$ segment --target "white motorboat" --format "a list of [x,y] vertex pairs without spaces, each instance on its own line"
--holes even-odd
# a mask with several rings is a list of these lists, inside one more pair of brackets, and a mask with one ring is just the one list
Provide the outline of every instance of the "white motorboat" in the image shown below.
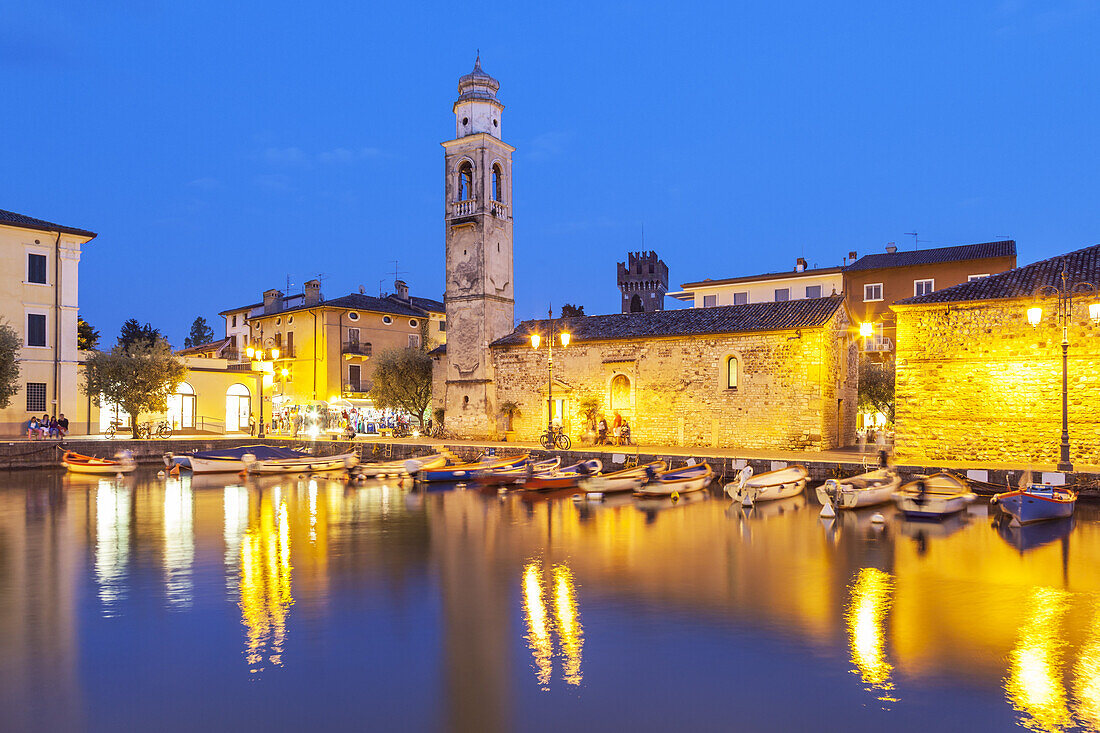
[[921,478],[903,485],[893,496],[898,507],[909,519],[938,519],[965,510],[977,497],[970,490],[965,479],[945,473],[938,473],[933,475]]
[[641,498],[677,498],[681,495],[704,490],[713,477],[713,469],[705,462],[658,473],[653,479],[634,491],[634,495]]
[[[196,452],[187,455],[189,466],[193,473],[237,473],[246,470],[245,455],[252,455],[254,460],[286,459],[308,457],[307,453],[287,448],[258,445],[250,445],[235,448]],[[165,462],[176,461],[176,456],[167,453]]]
[[350,470],[358,464],[359,458],[356,452],[348,452],[331,456],[310,456],[291,458],[280,458],[264,460],[250,460],[251,454],[246,454],[243,458],[249,474],[268,474],[309,473]]
[[600,474],[582,479],[578,487],[587,493],[596,493],[607,494],[637,491],[654,475],[664,472],[667,464],[663,461],[654,461],[649,463],[606,474]]
[[364,477],[386,477],[411,476],[422,470],[430,470],[443,467],[447,464],[448,454],[439,453],[421,457],[369,464],[361,464],[356,471],[358,475]]
[[730,497],[744,506],[752,506],[759,501],[771,501],[793,497],[802,493],[807,483],[808,472],[804,466],[795,465],[754,476],[752,466],[747,466],[741,470],[736,481],[726,485],[725,490]]
[[836,509],[855,509],[889,502],[900,485],[900,478],[896,471],[890,468],[880,468],[856,476],[840,479],[830,479],[816,489],[817,497],[821,504]]

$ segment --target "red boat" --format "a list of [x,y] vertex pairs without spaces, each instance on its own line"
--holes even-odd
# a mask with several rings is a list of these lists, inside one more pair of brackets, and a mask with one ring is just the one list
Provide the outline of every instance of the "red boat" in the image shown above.
[[541,476],[535,476],[524,481],[523,486],[526,490],[539,491],[548,491],[575,487],[583,479],[598,474],[602,468],[602,462],[598,459],[593,459],[575,464],[559,471],[553,471]]

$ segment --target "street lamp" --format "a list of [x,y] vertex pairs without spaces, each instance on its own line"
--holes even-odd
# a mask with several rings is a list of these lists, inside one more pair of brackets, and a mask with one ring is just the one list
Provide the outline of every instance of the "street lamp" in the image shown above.
[[[1060,460],[1057,466],[1057,470],[1068,472],[1074,470],[1069,456],[1068,406],[1068,328],[1072,313],[1074,295],[1097,292],[1096,286],[1086,281],[1070,282],[1065,259],[1063,259],[1059,285],[1042,285],[1033,292],[1037,301],[1043,298],[1054,297],[1056,321],[1062,328],[1062,427],[1060,453]],[[1042,307],[1038,302],[1027,309],[1027,321],[1033,326],[1038,326],[1042,320]],[[1094,322],[1100,321],[1100,303],[1090,303],[1088,307],[1090,319]]]
[[[554,326],[552,307],[548,314],[549,332],[547,340],[548,350],[548,434],[553,441],[553,406],[552,389]],[[568,332],[560,332],[559,337],[563,348],[568,346],[571,336]],[[538,333],[532,333],[531,338],[531,344],[534,349],[538,349],[542,339]]]
[[[265,426],[263,406],[264,400],[264,390],[273,383],[274,367],[274,361],[279,358],[280,351],[277,347],[271,348],[266,354],[263,348],[256,348],[249,346],[246,350],[246,354],[251,360],[252,371],[259,372],[259,412],[258,433],[257,437],[265,438]],[[285,377],[286,370],[282,370]]]

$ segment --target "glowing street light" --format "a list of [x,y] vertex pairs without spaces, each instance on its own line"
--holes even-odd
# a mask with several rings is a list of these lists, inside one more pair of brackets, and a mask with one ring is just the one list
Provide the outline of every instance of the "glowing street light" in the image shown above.
[[[543,445],[549,449],[555,445],[556,439],[553,428],[553,399],[552,394],[553,372],[553,362],[554,322],[551,308],[548,314],[548,324],[549,332],[547,341],[548,351],[548,430],[545,438],[549,441],[549,446]],[[542,338],[540,334],[534,332],[531,336],[531,346],[537,350],[541,344]],[[567,347],[571,339],[571,335],[567,332],[561,332],[559,336],[562,347]],[[566,436],[564,441],[563,449],[568,449],[568,439]]]
[[867,338],[873,336],[874,331],[874,327],[873,323],[869,322],[862,322],[859,327],[859,332],[862,338]]
[[1038,306],[1035,306],[1027,309],[1027,318],[1030,325],[1036,326],[1041,322],[1042,316],[1042,308]]

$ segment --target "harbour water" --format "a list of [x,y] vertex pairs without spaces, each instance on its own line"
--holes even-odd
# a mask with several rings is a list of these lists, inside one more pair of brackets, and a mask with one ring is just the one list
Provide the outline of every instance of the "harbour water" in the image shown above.
[[[718,494],[686,496],[677,503],[616,498],[597,503],[446,487],[422,493],[397,482],[352,485],[323,478],[156,477],[150,470],[126,479],[73,477],[46,470],[0,474],[0,703],[5,731],[225,730],[530,731],[591,730],[821,730],[854,731],[1100,730],[1100,507],[1082,504],[1072,522],[1011,528],[983,501],[945,524],[905,523],[888,507],[822,520],[810,495],[743,510]],[[887,516],[882,526],[870,522],[875,510]]]

